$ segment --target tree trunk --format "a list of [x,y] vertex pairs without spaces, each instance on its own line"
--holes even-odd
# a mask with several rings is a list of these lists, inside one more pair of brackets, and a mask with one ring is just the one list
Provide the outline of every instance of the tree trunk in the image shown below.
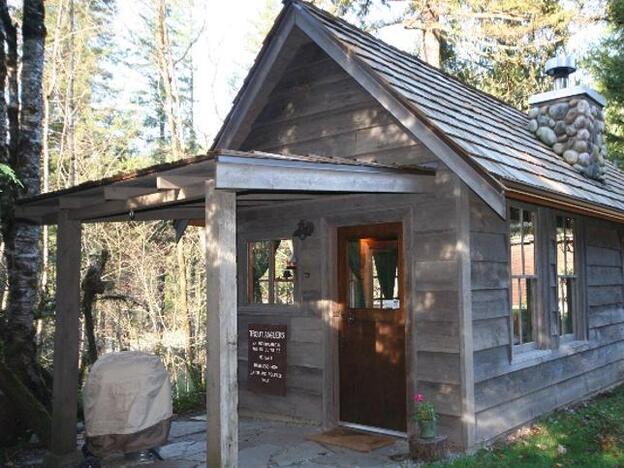
[[182,237],[176,245],[176,256],[178,272],[177,276],[178,286],[178,304],[183,316],[186,339],[186,347],[185,351],[187,363],[192,366],[195,362],[194,344],[194,337],[193,316],[190,310],[188,300],[188,287],[186,269],[186,256],[184,250],[184,240]]
[[67,128],[66,136],[68,141],[67,143],[69,155],[69,173],[68,184],[70,187],[76,185],[76,175],[77,171],[76,167],[75,134],[75,102],[74,98],[75,92],[75,36],[76,32],[75,19],[75,4],[74,0],[69,0],[69,20],[70,24],[69,39],[69,68],[68,85],[66,104]]
[[107,286],[102,279],[107,262],[110,256],[108,250],[102,250],[99,255],[95,257],[88,267],[82,282],[81,286],[83,294],[81,307],[84,318],[84,323],[87,346],[87,356],[83,361],[87,366],[93,364],[98,359],[98,354],[93,316],[93,308],[97,295],[104,293]]
[[[6,247],[5,252],[9,281],[9,294],[5,328],[5,352],[7,364],[38,399],[45,404],[49,404],[50,394],[36,359],[36,348],[34,338],[34,314],[38,299],[39,283],[38,278],[40,262],[39,247],[40,229],[36,226],[15,222],[12,211],[18,190],[3,194],[5,201],[2,212],[2,229]],[[8,53],[7,59],[9,83],[9,100],[8,115],[10,140],[9,154],[14,155],[13,168],[23,187],[18,194],[30,196],[40,193],[40,175],[42,104],[42,88],[45,33],[43,0],[24,0],[24,9],[22,31],[21,112],[19,116],[19,135],[17,124],[17,49],[13,45],[4,17],[9,14],[5,3],[0,5],[7,35]]]
[[169,36],[168,28],[166,22],[166,0],[156,0],[156,53],[157,63],[162,81],[165,100],[164,110],[166,115],[171,139],[171,155],[169,160],[176,160],[181,158],[184,154],[183,141],[183,127],[180,114],[179,96]]
[[43,444],[47,445],[50,439],[51,423],[51,417],[48,411],[41,403],[20,380],[13,371],[9,368],[0,360],[0,391],[7,397],[15,409],[28,427],[35,432]]
[[438,5],[428,1],[422,12],[423,24],[423,28],[421,32],[420,58],[429,64],[437,68],[441,67],[441,42],[439,25],[440,17]]
[[[57,64],[59,60],[58,56],[64,7],[64,2],[60,1],[58,6],[57,21],[54,30],[54,36],[52,50],[52,55],[49,61],[50,65],[50,76],[47,87],[44,91],[44,111],[42,125],[42,176],[43,174],[42,187],[44,193],[50,190],[50,155],[49,148],[50,114],[50,98],[56,86],[57,76]],[[42,268],[41,287],[44,292],[48,289],[48,280],[49,258],[50,247],[49,236],[49,226],[43,226],[42,259]]]

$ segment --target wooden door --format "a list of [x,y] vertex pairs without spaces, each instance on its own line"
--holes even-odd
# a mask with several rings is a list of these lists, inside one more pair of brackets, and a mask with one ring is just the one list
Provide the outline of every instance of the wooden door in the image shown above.
[[401,223],[339,228],[338,233],[338,279],[341,319],[339,335],[340,420],[345,422],[406,432],[405,320]]

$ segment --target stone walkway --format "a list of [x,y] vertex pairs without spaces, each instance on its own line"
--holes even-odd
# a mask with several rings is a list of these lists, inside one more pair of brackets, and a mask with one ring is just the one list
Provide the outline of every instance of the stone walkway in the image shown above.
[[[399,440],[393,445],[368,453],[362,453],[333,446],[327,446],[305,440],[306,436],[319,432],[319,427],[288,423],[241,419],[239,425],[239,468],[290,467],[384,467],[393,468],[415,466],[404,460],[408,451],[408,446],[406,440]],[[188,420],[173,422],[169,444],[161,448],[161,455],[171,466],[182,467],[203,467],[206,453],[205,422]]]
[[[279,422],[264,421],[241,418],[239,422],[239,468],[318,467],[370,467],[405,468],[418,466],[407,460],[408,446],[406,440],[398,439],[394,445],[382,448],[369,453],[363,453],[337,447],[323,445],[313,442],[307,441],[305,437],[319,432],[320,428],[316,426]],[[104,460],[103,468],[205,468],[206,444],[206,421],[190,419],[177,419],[172,425],[168,444],[160,448],[160,454],[165,460],[153,463],[129,463],[121,457],[115,457]],[[42,466],[44,450],[26,450],[8,466],[33,468]],[[78,438],[81,446],[82,434]]]

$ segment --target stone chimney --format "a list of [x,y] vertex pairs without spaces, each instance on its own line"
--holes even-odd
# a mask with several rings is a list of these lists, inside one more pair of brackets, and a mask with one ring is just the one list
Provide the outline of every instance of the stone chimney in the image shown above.
[[605,160],[607,153],[604,135],[605,128],[603,110],[607,100],[594,90],[580,86],[568,87],[568,76],[576,70],[575,58],[568,56],[559,56],[547,61],[545,72],[554,78],[554,90],[531,96],[528,101],[531,107],[528,113],[530,120],[527,128],[535,134],[538,139],[550,147],[568,163],[585,176],[602,181],[606,171]]

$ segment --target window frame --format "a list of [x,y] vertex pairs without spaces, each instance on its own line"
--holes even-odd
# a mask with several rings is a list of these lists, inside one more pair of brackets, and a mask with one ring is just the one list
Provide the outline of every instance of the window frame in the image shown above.
[[[506,241],[508,264],[508,312],[509,362],[525,362],[535,356],[586,343],[589,338],[588,323],[586,241],[586,220],[585,216],[549,207],[508,199],[507,206]],[[535,268],[536,286],[533,291],[534,307],[533,316],[535,341],[524,344],[514,345],[512,305],[512,270],[510,221],[512,207],[531,211],[536,214],[535,237]],[[573,333],[562,336],[559,335],[559,323],[557,253],[556,234],[557,216],[574,218],[575,264],[576,280],[574,289],[573,322]]]
[[[540,333],[539,328],[543,327],[543,320],[540,320],[539,315],[543,309],[542,305],[544,299],[540,293],[541,287],[541,283],[544,277],[541,266],[541,262],[539,257],[541,229],[539,207],[532,205],[514,201],[513,203],[508,203],[506,232],[509,284],[507,289],[509,301],[508,307],[509,321],[509,339],[511,351],[510,356],[513,359],[516,354],[521,354],[538,349],[538,345]],[[532,212],[534,216],[534,275],[514,275],[512,268],[511,235],[511,213],[512,209],[516,209]],[[514,342],[513,303],[513,281],[519,278],[523,278],[527,280],[533,280],[535,287],[533,287],[531,292],[533,307],[531,320],[533,324],[533,340],[529,342],[516,344]],[[524,254],[522,260],[524,265]]]
[[[288,309],[299,306],[299,299],[298,295],[299,287],[299,279],[298,268],[293,271],[294,277],[292,281],[293,287],[293,302],[289,304],[284,304],[275,302],[275,282],[286,282],[286,281],[275,278],[275,242],[288,240],[292,242],[292,249],[294,257],[297,258],[297,254],[298,244],[295,239],[286,235],[273,234],[269,235],[262,235],[252,236],[242,240],[243,244],[242,247],[246,255],[244,305],[245,308],[283,308]],[[268,270],[269,277],[268,282],[268,292],[269,302],[265,303],[258,303],[253,301],[253,274],[251,270],[252,266],[252,244],[259,242],[268,242],[270,246],[270,258]]]

